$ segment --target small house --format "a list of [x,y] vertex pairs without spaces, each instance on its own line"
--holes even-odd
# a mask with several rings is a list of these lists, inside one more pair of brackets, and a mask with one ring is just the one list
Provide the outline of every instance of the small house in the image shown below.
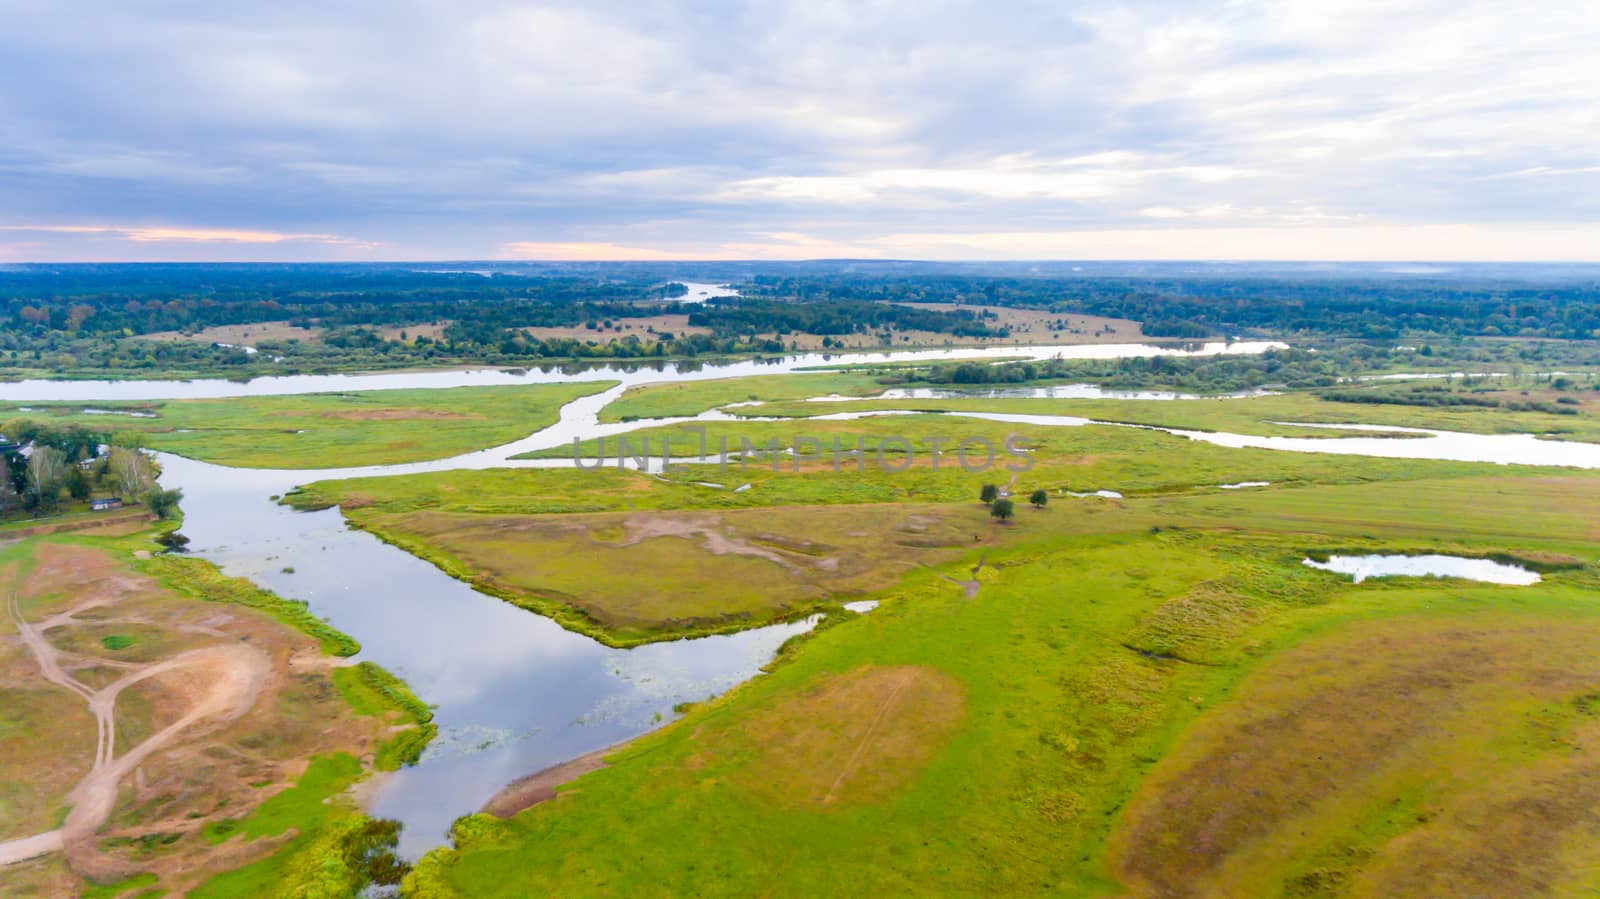
[[123,505],[123,500],[119,497],[105,497],[101,498],[94,498],[90,500],[91,509],[94,511],[105,511],[117,509]]

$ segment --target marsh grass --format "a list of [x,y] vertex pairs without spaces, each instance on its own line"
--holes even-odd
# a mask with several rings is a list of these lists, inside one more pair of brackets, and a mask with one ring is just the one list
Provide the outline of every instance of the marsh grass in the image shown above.
[[97,407],[151,413],[154,418],[81,414],[84,403],[29,403],[25,414],[12,404],[0,404],[0,420],[32,418],[135,435],[148,447],[222,465],[252,468],[325,468],[402,463],[438,459],[513,441],[555,422],[562,404],[609,388],[617,382],[595,381],[567,384],[374,391],[286,396],[93,404]]

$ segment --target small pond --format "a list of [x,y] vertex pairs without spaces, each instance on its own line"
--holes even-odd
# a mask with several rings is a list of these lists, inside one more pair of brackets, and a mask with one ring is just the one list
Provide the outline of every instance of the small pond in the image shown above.
[[1333,555],[1325,563],[1308,558],[1302,561],[1306,566],[1351,576],[1357,584],[1369,578],[1398,576],[1417,577],[1450,577],[1506,585],[1532,585],[1542,580],[1539,574],[1521,567],[1485,559],[1433,554],[1408,556],[1375,554],[1355,556]]

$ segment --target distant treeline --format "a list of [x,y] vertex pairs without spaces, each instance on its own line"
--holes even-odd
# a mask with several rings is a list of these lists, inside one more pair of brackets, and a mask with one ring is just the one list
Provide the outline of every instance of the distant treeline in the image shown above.
[[1504,398],[1473,391],[1463,391],[1440,385],[1426,385],[1402,390],[1343,390],[1325,391],[1318,393],[1322,399],[1339,402],[1380,405],[1400,405],[1422,407],[1442,407],[1457,406],[1504,409],[1511,411],[1527,411],[1558,415],[1579,415],[1578,400],[1564,396],[1551,403],[1531,399],[1525,400]]
[[912,329],[981,337],[1004,335],[972,310],[947,311],[846,300],[815,304],[722,298],[701,306],[667,301],[687,293],[682,282],[631,281],[602,278],[503,276],[490,278],[468,273],[376,271],[263,267],[259,272],[232,270],[211,277],[185,266],[126,266],[111,270],[66,268],[62,274],[0,272],[0,322],[21,330],[132,335],[280,321],[308,327],[407,326],[444,321],[460,323],[459,339],[491,344],[502,337],[494,329],[581,326],[591,322],[690,312],[692,323],[724,336],[767,333],[837,335],[887,328]]
[[[1467,337],[1593,338],[1600,330],[1600,290],[1580,272],[1558,272],[1541,280],[1514,280],[1499,272],[1473,278],[1268,276],[1181,276],[1170,265],[1141,276],[1074,276],[1062,265],[981,268],[823,262],[791,265],[747,263],[718,269],[746,295],[696,304],[672,302],[687,291],[678,277],[714,277],[693,265],[469,264],[488,267],[469,271],[401,265],[210,265],[0,266],[0,370],[16,373],[154,372],[237,375],[447,364],[537,364],[555,360],[672,358],[786,352],[800,333],[832,338],[920,331],[954,340],[1008,337],[995,315],[976,306],[1005,306],[1138,320],[1151,337],[1282,336],[1302,342],[1353,339],[1392,344]],[[142,335],[269,322],[316,328],[319,339],[256,340],[257,354],[223,346],[140,341]],[[656,326],[624,334],[623,322],[680,312],[698,334]],[[539,328],[577,329],[571,337],[535,334]]]
[[802,277],[759,276],[744,290],[747,295],[826,302],[849,301],[937,302],[1013,306],[1131,319],[1143,322],[1145,335],[1182,338],[1249,333],[1326,335],[1388,340],[1407,334],[1518,336],[1588,339],[1600,332],[1600,286],[1592,278],[1536,283],[1522,281],[1322,278],[1037,278],[936,275],[893,277],[840,274]]
[[[1558,414],[1575,414],[1566,397],[1558,398],[1558,405],[1533,401],[1495,399],[1437,384],[1389,388],[1345,386],[1358,374],[1391,368],[1448,365],[1501,367],[1519,375],[1529,365],[1536,371],[1558,365],[1590,365],[1600,362],[1600,346],[1542,341],[1455,342],[1419,348],[1383,346],[1348,340],[1315,348],[1275,350],[1258,355],[1168,356],[1090,360],[1056,359],[993,364],[981,362],[944,363],[915,369],[884,369],[884,383],[972,386],[1082,381],[1116,389],[1172,388],[1201,393],[1223,393],[1269,388],[1320,388],[1319,395],[1331,400],[1368,403],[1400,403],[1418,405],[1483,404],[1520,411],[1543,411]],[[1546,376],[1551,387],[1558,390],[1575,390],[1578,384],[1569,377]]]

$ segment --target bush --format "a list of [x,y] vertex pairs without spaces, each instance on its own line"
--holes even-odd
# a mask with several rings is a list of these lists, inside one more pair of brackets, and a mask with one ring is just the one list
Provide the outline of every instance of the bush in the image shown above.
[[1044,508],[1048,502],[1048,492],[1043,489],[1037,489],[1031,494],[1030,499],[1031,504],[1040,509]]
[[981,488],[980,495],[980,501],[987,504],[993,503],[998,498],[999,492],[998,486],[993,484],[986,484]]
[[182,490],[178,488],[166,489],[156,488],[150,492],[146,500],[148,507],[161,519],[169,519],[177,510],[182,498]]
[[165,547],[168,552],[186,552],[190,540],[184,535],[176,531],[169,531],[161,534],[155,538],[158,543]]
[[997,521],[1004,522],[1010,519],[1014,513],[1014,507],[1013,502],[1009,499],[997,499],[990,507],[991,514]]

